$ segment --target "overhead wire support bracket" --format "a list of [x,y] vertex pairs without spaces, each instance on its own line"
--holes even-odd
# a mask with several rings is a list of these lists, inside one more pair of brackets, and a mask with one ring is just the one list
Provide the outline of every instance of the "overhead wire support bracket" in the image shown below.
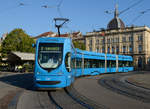
[[[66,18],[54,18],[55,24],[55,26],[58,30],[58,35],[60,38],[60,28],[68,21],[70,20]],[[56,23],[61,22],[58,24]]]

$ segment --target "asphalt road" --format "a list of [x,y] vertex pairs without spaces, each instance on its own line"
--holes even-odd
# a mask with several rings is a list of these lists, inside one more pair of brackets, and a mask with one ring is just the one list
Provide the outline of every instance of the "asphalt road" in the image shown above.
[[[116,91],[113,91],[116,89],[110,89],[102,85],[98,82],[102,79],[109,78],[114,78],[118,81],[117,82],[121,83],[121,86],[115,84],[110,81],[108,83],[112,84],[112,86],[128,92],[133,93],[127,86],[123,87],[124,85],[128,85],[132,88],[137,88],[135,89],[139,92],[144,90],[148,90],[146,93],[147,93],[149,97],[149,90],[147,89],[142,89],[142,87],[138,88],[134,84],[132,87],[132,84],[124,83],[126,79],[135,84],[138,85],[137,83],[143,81],[139,79],[142,74],[137,76],[125,73],[120,74],[116,73],[117,74],[110,74],[95,76],[83,77],[76,79],[75,83],[73,85],[74,89],[79,95],[81,97],[85,100],[89,101],[94,104],[94,103],[100,107],[100,109],[150,109],[150,102],[145,102],[141,100],[135,98],[131,96],[128,96],[124,94],[122,94]],[[33,74],[29,73],[31,74],[22,74],[0,75],[0,109],[56,109],[56,107],[50,100],[46,91],[35,91],[33,87]],[[69,97],[64,96],[63,94],[64,92],[59,91],[59,94],[55,93],[54,95],[56,95],[58,100],[60,100],[60,102],[66,102],[64,101],[70,102]],[[73,100],[71,105],[75,104]],[[143,84],[147,84],[144,81]],[[66,103],[65,105],[70,105]],[[70,106],[65,106],[68,107],[70,108]]]
[[[114,87],[114,90],[110,90],[109,88],[105,87],[100,84],[99,85],[99,80],[100,80],[105,77],[110,78],[115,77],[119,78],[119,76],[123,78],[124,78],[126,74],[125,75],[123,74],[119,75],[118,73],[116,74],[110,74],[98,76],[81,78],[76,80],[75,85],[74,85],[76,90],[82,95],[83,95],[89,99],[93,100],[95,102],[100,105],[102,104],[106,107],[110,108],[111,109],[150,109],[150,102],[144,102],[134,98],[126,95],[124,94],[118,93]],[[119,90],[122,90],[122,85],[126,85],[128,83],[123,84],[121,80],[121,84],[122,83]],[[123,89],[123,91],[131,91],[128,89]],[[135,88],[135,86],[129,85],[133,88]],[[111,84],[114,86],[115,88],[115,84]],[[136,88],[136,91],[140,90]],[[134,75],[130,75],[129,77],[132,76]],[[119,88],[118,84],[117,87]],[[149,93],[150,95],[150,90]],[[150,97],[149,95],[146,96],[148,96]],[[135,91],[134,93],[136,93]]]

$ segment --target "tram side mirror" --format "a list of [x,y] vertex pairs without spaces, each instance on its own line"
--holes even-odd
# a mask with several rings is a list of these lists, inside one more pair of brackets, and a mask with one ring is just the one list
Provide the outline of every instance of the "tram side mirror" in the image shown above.
[[32,47],[35,48],[36,46],[36,44],[32,44]]

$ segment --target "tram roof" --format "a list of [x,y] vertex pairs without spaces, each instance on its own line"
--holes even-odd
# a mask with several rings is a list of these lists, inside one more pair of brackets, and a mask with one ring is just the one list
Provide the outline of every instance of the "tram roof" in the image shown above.
[[76,54],[78,54],[74,57],[82,58],[82,55],[84,55],[84,58],[95,59],[105,59],[105,54],[107,57],[106,56],[107,60],[116,60],[118,55],[118,60],[132,61],[133,60],[131,56],[126,55],[122,55],[110,54],[100,53],[88,51],[81,50],[77,48],[74,50],[76,50]]
[[64,43],[65,40],[70,40],[70,38],[62,37],[43,37],[41,38],[40,38],[36,41],[39,42],[48,42],[51,43],[49,42],[56,43]]

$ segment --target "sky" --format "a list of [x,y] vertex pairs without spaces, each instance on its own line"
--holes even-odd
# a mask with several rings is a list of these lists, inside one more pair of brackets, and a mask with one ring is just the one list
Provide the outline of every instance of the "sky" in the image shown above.
[[[113,19],[114,15],[113,12],[114,14],[115,5],[118,4],[118,8],[119,12],[126,10],[121,14],[119,16],[125,24],[127,26],[135,25],[136,26],[142,26],[146,25],[146,26],[150,27],[150,10],[149,3],[150,5],[150,0],[0,0],[0,37],[5,33],[10,32],[14,29],[17,28],[21,28],[28,34],[33,37],[49,31],[57,32],[57,28],[55,28],[55,23],[53,19],[56,18],[65,18],[69,19],[69,22],[65,23],[61,29],[60,30],[61,33],[72,32],[80,31],[82,34],[86,34],[86,32],[91,32],[94,30],[100,30],[100,28],[105,28],[106,30],[108,22]],[[61,22],[57,22],[57,24],[63,23]],[[109,14],[107,13],[105,12],[109,12]]]

